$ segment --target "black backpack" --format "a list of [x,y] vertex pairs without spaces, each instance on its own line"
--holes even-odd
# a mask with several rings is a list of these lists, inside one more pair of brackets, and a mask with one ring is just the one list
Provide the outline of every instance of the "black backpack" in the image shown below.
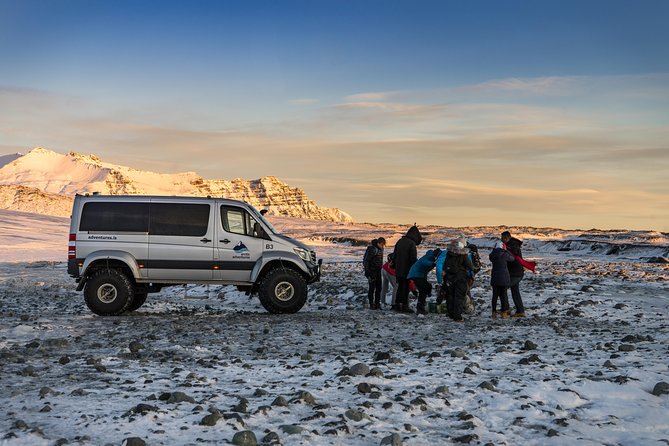
[[459,254],[453,254],[450,252],[448,252],[444,264],[444,276],[451,279],[458,275],[462,273],[464,262],[464,256]]
[[474,274],[478,273],[480,270],[482,265],[480,257],[477,246],[472,244],[468,244],[468,247],[471,255],[472,261],[474,268]]

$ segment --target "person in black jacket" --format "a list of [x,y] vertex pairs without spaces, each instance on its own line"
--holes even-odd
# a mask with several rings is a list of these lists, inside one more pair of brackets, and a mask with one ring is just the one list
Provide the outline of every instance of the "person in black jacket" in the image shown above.
[[[489,258],[492,264],[491,276],[492,296],[492,317],[496,318],[498,314],[503,318],[509,318],[509,306],[507,292],[511,279],[509,273],[508,265],[516,259],[511,253],[507,251],[506,246],[499,240],[489,255]],[[501,312],[497,312],[497,305],[498,297],[501,301]]]
[[396,304],[393,310],[397,311],[411,313],[408,303],[409,285],[408,275],[412,265],[417,261],[417,246],[422,242],[422,235],[415,224],[407,232],[396,244],[394,249],[396,270],[397,292]]
[[381,237],[372,241],[370,246],[368,246],[363,259],[364,270],[369,284],[368,297],[370,309],[381,310],[380,300],[382,283],[381,274],[381,270],[383,265],[384,253],[384,249],[386,242],[385,238]]
[[[525,317],[525,311],[519,288],[519,285],[524,276],[524,267],[518,260],[514,260],[514,262],[508,264],[508,268],[510,277],[510,283],[509,287],[511,291],[512,297],[516,311],[513,315],[513,317]],[[515,256],[522,258],[522,250],[521,252],[522,241],[511,236],[510,231],[504,231],[501,235],[501,239],[509,251]]]
[[450,318],[457,322],[464,322],[462,315],[466,296],[468,291],[469,277],[469,272],[474,270],[473,264],[468,255],[469,251],[466,246],[466,241],[462,240],[455,240],[448,244],[446,260],[444,262],[443,274],[444,278],[444,283],[447,293],[447,300],[448,314]]

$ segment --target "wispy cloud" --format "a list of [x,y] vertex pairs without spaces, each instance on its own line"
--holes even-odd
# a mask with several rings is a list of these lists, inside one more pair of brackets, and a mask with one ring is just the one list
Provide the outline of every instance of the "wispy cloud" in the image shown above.
[[292,105],[299,106],[305,106],[312,105],[316,104],[320,102],[320,100],[316,98],[297,98],[299,99],[294,99],[288,102]]

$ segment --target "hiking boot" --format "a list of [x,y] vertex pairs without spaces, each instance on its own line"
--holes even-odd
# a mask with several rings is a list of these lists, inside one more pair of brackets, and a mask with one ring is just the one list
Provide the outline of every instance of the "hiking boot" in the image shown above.
[[427,313],[427,312],[424,307],[419,307],[416,312],[417,314],[426,315]]
[[518,318],[522,318],[526,317],[525,313],[523,312],[516,312],[510,317]]
[[414,311],[407,305],[402,305],[399,311],[402,313],[413,314],[414,314]]
[[500,313],[500,317],[503,319],[505,319],[509,318],[509,312],[507,311],[501,311]]
[[460,323],[464,322],[464,318],[460,317],[461,318],[453,319],[454,322],[458,322]]
[[497,319],[498,317],[501,313],[501,311],[495,310],[493,310],[492,313],[492,319]]

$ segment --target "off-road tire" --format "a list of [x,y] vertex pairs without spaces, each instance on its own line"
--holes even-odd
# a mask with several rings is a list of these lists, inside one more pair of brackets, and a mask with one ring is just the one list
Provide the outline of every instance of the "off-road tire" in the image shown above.
[[132,303],[126,310],[127,311],[135,311],[139,309],[145,302],[147,298],[148,294],[149,293],[139,293],[135,292]]
[[274,314],[283,313],[296,313],[303,307],[307,299],[307,286],[305,281],[301,274],[291,269],[285,268],[276,268],[267,273],[263,278],[259,287],[259,299],[264,308],[269,312]]
[[87,280],[84,292],[85,301],[90,310],[94,313],[101,316],[109,316],[118,315],[124,312],[132,305],[134,296],[134,288],[131,282],[125,274],[118,270],[109,269],[96,272]]

